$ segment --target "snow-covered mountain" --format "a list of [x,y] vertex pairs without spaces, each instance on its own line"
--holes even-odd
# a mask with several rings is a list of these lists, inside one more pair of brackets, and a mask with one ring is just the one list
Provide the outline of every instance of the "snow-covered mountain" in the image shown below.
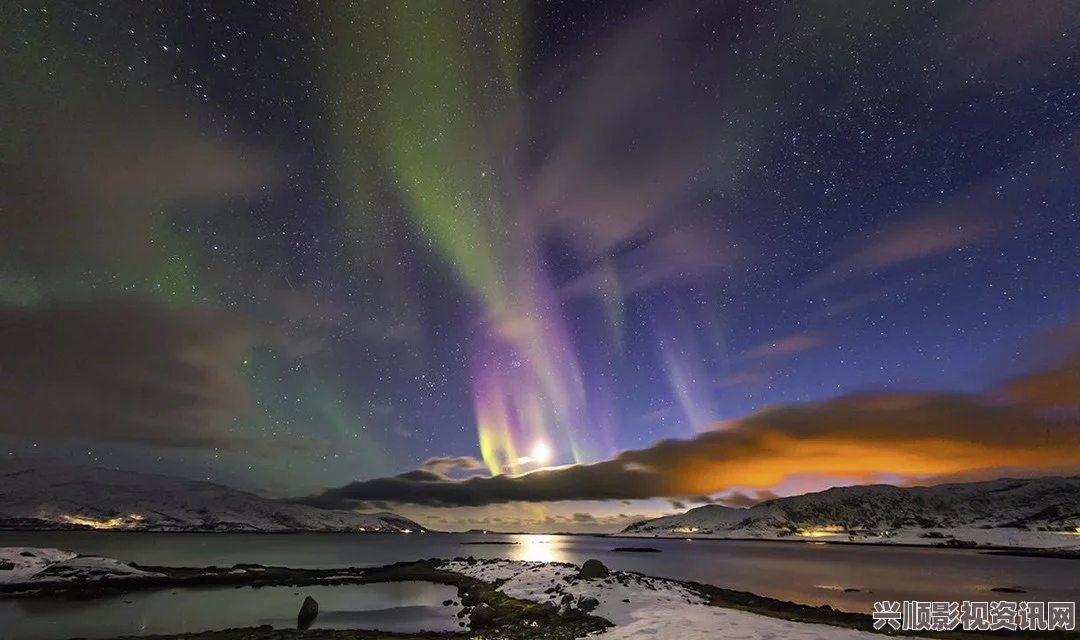
[[[1003,479],[986,482],[903,488],[887,485],[842,487],[815,493],[775,499],[747,508],[734,508],[717,505],[699,507],[682,514],[633,523],[623,531],[627,534],[694,535],[714,537],[838,537],[877,541],[900,539],[909,543],[913,537],[929,540],[955,537],[992,543],[1011,533],[1037,532],[1056,546],[1080,545],[1080,477],[1035,479]],[[974,535],[973,532],[999,532],[996,538],[988,533]]]
[[265,532],[305,531],[424,532],[419,524],[391,513],[364,514],[345,510],[328,510],[274,499],[211,483],[166,476],[79,466],[39,465],[23,462],[0,464],[0,529],[67,529],[76,528],[153,531],[242,531]]

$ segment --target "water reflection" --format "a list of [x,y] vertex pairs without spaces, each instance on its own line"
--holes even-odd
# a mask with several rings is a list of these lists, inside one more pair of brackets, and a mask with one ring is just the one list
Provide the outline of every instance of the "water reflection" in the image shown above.
[[155,590],[89,600],[33,599],[0,600],[0,620],[4,621],[5,634],[0,637],[24,640],[64,640],[74,637],[97,639],[135,635],[188,633],[269,624],[276,628],[295,628],[296,614],[305,596],[310,595],[318,601],[321,610],[312,628],[320,629],[377,629],[403,633],[459,631],[457,614],[461,607],[442,606],[442,601],[456,599],[457,590],[447,585],[413,582],[374,585],[354,585],[228,589],[224,588]]
[[522,552],[521,559],[526,561],[545,562],[559,562],[566,561],[558,549],[556,536],[547,535],[522,535],[517,537]]

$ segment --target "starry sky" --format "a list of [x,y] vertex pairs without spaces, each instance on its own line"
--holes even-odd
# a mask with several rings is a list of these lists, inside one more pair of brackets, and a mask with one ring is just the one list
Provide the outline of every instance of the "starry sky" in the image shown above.
[[799,2],[420,0],[284,2],[16,0],[0,27],[0,355],[0,455],[183,475],[338,506],[392,508],[438,527],[599,528],[709,500],[738,504],[840,484],[1080,471],[1080,118],[1080,5],[1048,0],[1035,12],[1015,2]]

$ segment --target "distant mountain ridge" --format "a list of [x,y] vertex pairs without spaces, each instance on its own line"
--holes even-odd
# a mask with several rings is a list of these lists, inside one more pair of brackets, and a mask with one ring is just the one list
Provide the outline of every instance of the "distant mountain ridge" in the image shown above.
[[[705,505],[682,514],[641,521],[630,525],[622,533],[630,534],[679,535],[691,534],[714,537],[783,537],[791,535],[818,537],[833,535],[866,538],[890,538],[909,532],[940,531],[943,538],[948,530],[1013,530],[1067,535],[1062,544],[1070,543],[1080,524],[1080,477],[1048,477],[1035,479],[1004,479],[984,482],[918,487],[900,487],[881,485],[843,487],[810,494],[774,499],[746,508]],[[919,533],[923,537],[940,537]]]
[[0,462],[0,529],[102,529],[124,531],[199,531],[274,532],[307,531],[338,532],[421,532],[426,530],[415,522],[392,513],[363,514],[345,510],[330,510],[274,499],[216,484],[174,477],[83,466],[40,465],[24,462]]

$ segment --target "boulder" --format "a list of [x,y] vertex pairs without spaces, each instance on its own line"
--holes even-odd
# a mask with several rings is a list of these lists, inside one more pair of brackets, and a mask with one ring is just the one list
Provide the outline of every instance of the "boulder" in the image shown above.
[[461,602],[463,606],[469,607],[474,606],[480,603],[480,598],[478,593],[472,589],[466,589],[461,595]]
[[301,630],[305,630],[311,627],[315,620],[319,611],[319,607],[317,602],[312,596],[306,596],[303,602],[297,617],[297,629]]
[[482,628],[491,625],[496,616],[496,611],[491,606],[482,603],[474,608],[470,614],[470,627],[474,629]]
[[577,608],[582,611],[588,613],[596,609],[600,604],[597,598],[590,596],[582,596],[577,602]]
[[610,575],[610,571],[601,561],[594,559],[588,559],[582,566],[576,577],[587,580],[605,578]]
[[1018,586],[1002,586],[990,588],[990,591],[1000,593],[1008,593],[1019,594],[1028,593],[1024,589]]

